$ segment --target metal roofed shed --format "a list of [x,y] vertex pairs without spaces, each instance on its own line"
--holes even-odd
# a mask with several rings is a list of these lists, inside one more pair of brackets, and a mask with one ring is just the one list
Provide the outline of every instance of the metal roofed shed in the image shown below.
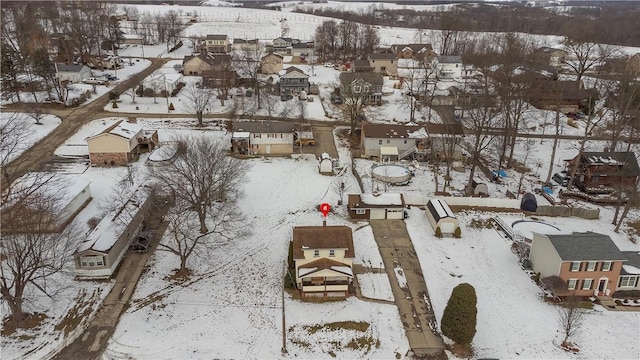
[[459,222],[445,201],[440,199],[430,199],[426,205],[426,215],[434,231],[439,227],[442,234],[454,234],[459,227]]

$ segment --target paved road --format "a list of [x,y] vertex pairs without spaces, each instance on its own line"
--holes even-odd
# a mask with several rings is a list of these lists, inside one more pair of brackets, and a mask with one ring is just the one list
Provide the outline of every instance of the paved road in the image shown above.
[[[399,310],[411,350],[414,354],[414,358],[425,359],[446,359],[444,342],[437,330],[437,321],[433,312],[420,264],[403,220],[369,220],[383,260],[384,266],[390,281],[396,304]],[[400,287],[395,271],[396,267],[402,268],[407,281],[407,287]]]
[[322,153],[328,153],[332,159],[337,159],[338,155],[337,150],[335,144],[333,133],[334,127],[334,123],[330,124],[314,125],[313,128],[314,138],[316,139],[315,152],[317,158],[319,158]]
[[[54,157],[54,151],[58,147],[66,140],[79,130],[81,126],[102,115],[104,106],[108,103],[108,92],[97,99],[86,105],[70,109],[59,110],[51,109],[47,109],[47,111],[60,117],[63,122],[44,138],[29,149],[16,158],[5,167],[9,176],[9,181],[2,181],[3,186],[9,183],[23,175],[28,171],[39,170]],[[121,93],[126,90],[139,83],[143,79],[166,63],[167,59],[149,59],[153,62],[151,66],[115,87],[114,91]],[[18,111],[28,111],[28,107],[34,104],[26,104],[22,106],[14,109]],[[6,108],[14,110],[10,105]],[[109,116],[115,116],[112,112]]]
[[150,242],[150,247],[148,253],[140,253],[129,251],[125,254],[118,271],[115,284],[86,330],[71,343],[54,356],[54,360],[80,360],[102,359],[102,354],[118,323],[120,316],[128,308],[128,304],[137,283],[145,267],[146,262],[156,248],[166,229],[167,223],[161,222],[162,217],[168,208],[159,208],[151,213],[154,219],[150,219],[150,223],[155,222],[159,224]]

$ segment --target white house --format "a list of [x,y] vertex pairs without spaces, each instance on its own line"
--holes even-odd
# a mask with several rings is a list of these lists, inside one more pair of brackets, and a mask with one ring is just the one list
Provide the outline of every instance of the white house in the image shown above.
[[79,83],[83,81],[83,80],[92,76],[91,70],[88,66],[84,65],[77,65],[71,64],[57,63],[56,65],[58,77],[60,81],[67,81],[71,83]]
[[351,220],[370,219],[403,219],[405,204],[403,195],[399,193],[376,193],[372,194],[349,194],[347,207]]
[[170,74],[154,73],[149,76],[143,80],[142,84],[143,88],[149,88],[153,89],[157,93],[161,93],[165,91],[170,95],[177,87],[179,82],[181,82],[183,78],[182,74]]
[[[381,159],[385,156],[392,160],[399,160],[413,156],[418,158],[427,154],[426,146],[428,135],[424,127],[420,126],[364,123],[362,126],[361,142],[362,156],[368,158],[374,157]],[[389,148],[395,148],[396,150]]]
[[462,78],[463,64],[461,56],[439,56],[436,58],[437,66],[437,76],[441,79],[457,79]]

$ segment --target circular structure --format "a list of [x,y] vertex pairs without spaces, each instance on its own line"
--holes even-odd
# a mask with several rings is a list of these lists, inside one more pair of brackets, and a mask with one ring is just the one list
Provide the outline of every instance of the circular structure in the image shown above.
[[407,168],[403,166],[399,165],[390,165],[387,164],[383,165],[379,165],[372,168],[372,177],[380,181],[391,184],[399,184],[407,182],[412,177],[413,173]]
[[553,234],[562,233],[562,230],[552,225],[545,223],[537,221],[531,220],[517,220],[511,224],[513,231],[520,234],[528,240],[532,240],[533,236],[533,232],[544,234]]

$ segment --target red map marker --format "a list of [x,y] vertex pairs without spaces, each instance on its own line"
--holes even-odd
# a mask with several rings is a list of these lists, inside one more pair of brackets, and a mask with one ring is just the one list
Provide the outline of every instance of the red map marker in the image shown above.
[[320,210],[324,217],[326,218],[327,214],[330,212],[331,208],[331,206],[327,203],[322,203],[320,206]]

